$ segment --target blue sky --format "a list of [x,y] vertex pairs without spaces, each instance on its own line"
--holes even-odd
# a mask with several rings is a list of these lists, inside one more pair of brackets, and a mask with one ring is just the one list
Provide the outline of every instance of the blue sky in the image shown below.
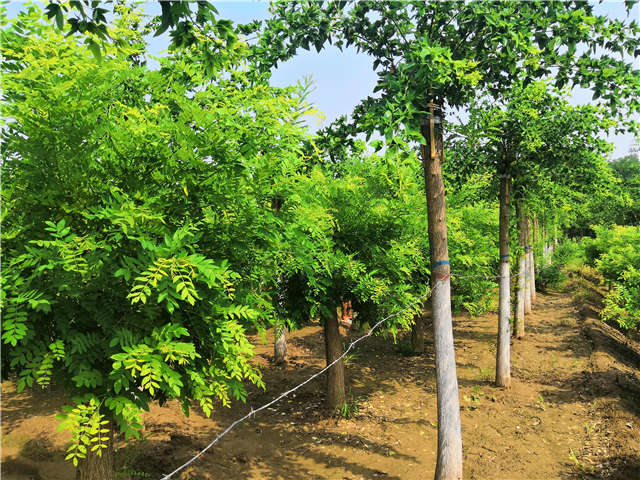
[[[309,99],[326,117],[325,126],[342,114],[349,114],[358,103],[372,92],[377,77],[372,68],[372,58],[362,53],[358,53],[352,48],[341,51],[334,47],[324,49],[321,53],[302,50],[292,59],[278,66],[272,77],[272,84],[279,86],[291,85],[308,76],[312,78],[315,88]],[[221,18],[227,18],[239,23],[247,23],[256,19],[261,20],[269,17],[268,2],[252,1],[224,1],[214,3],[219,12]],[[596,14],[623,19],[627,16],[623,1],[604,1],[595,5]],[[613,158],[627,154],[635,140],[631,134],[606,137],[615,147]],[[150,40],[150,52],[158,57],[168,46],[168,34]],[[579,88],[574,90],[571,102],[577,104],[591,101],[591,93]],[[145,3],[145,12],[156,15],[160,10],[157,2]],[[23,2],[12,2],[9,6],[9,16],[15,15]],[[640,17],[637,3],[631,13],[632,19]],[[314,129],[318,126],[312,125]]]
[[[370,95],[376,82],[377,77],[372,68],[372,58],[364,54],[356,52],[353,48],[341,51],[334,47],[330,47],[318,54],[314,49],[310,51],[300,50],[294,58],[279,66],[273,75],[273,84],[280,86],[289,85],[306,76],[311,76],[314,82],[315,90],[309,98],[326,117],[325,125],[344,114],[349,114],[360,101]],[[252,2],[227,1],[215,3],[221,17],[230,19],[239,23],[247,23],[255,19],[266,19],[269,15],[267,2]],[[624,19],[627,15],[623,1],[604,1],[595,5],[595,13],[613,18]],[[613,158],[626,155],[635,141],[632,134],[607,136],[607,140],[614,144]],[[571,102],[575,104],[585,104],[591,101],[591,92],[577,87],[572,94]],[[640,18],[639,9],[637,3],[631,11],[631,18]],[[640,67],[636,62],[636,69]]]

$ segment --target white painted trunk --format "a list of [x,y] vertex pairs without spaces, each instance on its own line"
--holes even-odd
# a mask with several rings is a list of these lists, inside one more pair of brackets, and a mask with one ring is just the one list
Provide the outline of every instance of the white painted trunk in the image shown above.
[[503,175],[501,179],[500,194],[499,239],[500,263],[499,294],[499,307],[496,364],[496,386],[507,387],[510,383],[510,317],[511,313],[510,294],[509,226],[510,206],[510,186],[511,180],[508,175]]
[[529,251],[527,250],[524,254],[525,269],[524,273],[525,277],[524,290],[524,313],[527,314],[531,313],[532,309],[531,300],[531,277],[530,272],[531,272]]
[[442,171],[443,154],[442,103],[437,104],[430,102],[429,107],[430,115],[422,124],[421,130],[426,142],[421,146],[427,205],[428,227],[431,260],[432,312],[434,339],[437,396],[438,432],[438,444],[435,480],[461,480],[463,472],[462,439],[458,387],[454,346],[451,306],[450,278],[446,218],[446,202]]
[[533,248],[530,248],[529,252],[530,274],[530,284],[531,302],[533,303],[536,299],[535,275],[535,262]]
[[518,267],[518,282],[517,303],[516,326],[516,334],[517,338],[523,338],[525,333],[525,324],[524,320],[525,314],[525,309],[524,302],[525,298],[526,268],[525,256],[522,253],[519,257]]
[[438,450],[435,480],[458,480],[462,478],[462,444],[460,410],[452,325],[450,282],[448,278],[435,286],[432,298],[434,342],[436,371],[438,427]]
[[496,364],[496,386],[506,387],[510,385],[510,274],[509,257],[501,259],[500,270],[499,295],[499,315]]

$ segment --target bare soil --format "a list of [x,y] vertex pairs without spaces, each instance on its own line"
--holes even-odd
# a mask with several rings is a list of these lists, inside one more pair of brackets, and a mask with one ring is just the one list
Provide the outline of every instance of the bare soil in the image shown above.
[[[454,325],[462,417],[466,479],[608,479],[627,480],[640,479],[640,394],[638,345],[598,320],[596,310],[582,300],[579,304],[567,293],[539,294],[532,314],[526,318],[527,337],[512,344],[512,386],[506,390],[491,386],[495,372],[496,314],[472,318],[467,315],[456,315]],[[362,342],[346,364],[354,417],[350,419],[331,417],[323,410],[323,378],[308,384],[294,395],[233,430],[224,439],[174,479],[300,479],[323,480],[388,479],[405,480],[433,478],[436,456],[436,406],[433,349],[418,357],[404,356],[404,347],[380,336]],[[231,421],[305,379],[324,365],[321,327],[311,326],[288,335],[288,363],[282,367],[271,366],[272,343],[259,347],[255,361],[262,367],[268,392],[252,390],[246,403],[218,409],[210,420],[197,411],[185,418],[177,403],[152,408],[144,415],[145,429],[141,440],[117,443],[119,479],[158,479],[192,457]],[[58,480],[74,478],[74,467],[62,459],[68,435],[58,434],[55,416],[65,399],[59,392],[16,393],[13,382],[2,383],[2,478],[8,480]]]

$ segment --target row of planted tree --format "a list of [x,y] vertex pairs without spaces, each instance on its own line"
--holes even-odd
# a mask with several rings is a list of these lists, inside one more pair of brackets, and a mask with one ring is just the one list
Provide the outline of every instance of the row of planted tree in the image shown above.
[[[336,307],[350,301],[361,326],[370,326],[390,313],[404,311],[383,327],[394,334],[414,327],[414,349],[424,348],[422,306],[406,309],[430,289],[438,392],[438,479],[462,478],[462,450],[451,307],[478,313],[490,309],[496,286],[500,292],[496,384],[509,385],[510,318],[514,309],[517,337],[524,336],[524,316],[535,293],[533,251],[543,262],[560,232],[585,212],[577,207],[584,195],[596,196],[615,185],[604,158],[610,147],[596,135],[610,127],[637,128],[624,117],[638,108],[638,76],[621,57],[638,54],[638,28],[593,15],[590,5],[567,3],[474,2],[394,3],[381,2],[277,3],[268,22],[235,27],[214,17],[210,6],[198,4],[196,20],[187,20],[190,6],[181,2],[165,2],[159,19],[150,22],[138,11],[118,4],[103,36],[104,10],[95,4],[83,23],[64,22],[65,10],[50,3],[46,9],[56,26],[50,26],[36,6],[29,6],[2,31],[2,65],[6,124],[3,135],[2,375],[15,374],[19,389],[55,383],[68,392],[73,404],[62,417],[74,437],[66,457],[78,465],[80,479],[113,478],[113,434],[138,435],[141,411],[154,402],[180,401],[185,412],[195,403],[208,415],[215,405],[246,398],[245,381],[264,386],[250,359],[253,349],[246,332],[276,326],[276,352],[284,352],[284,331],[319,319],[324,326],[328,364],[342,354]],[[359,48],[373,57],[380,95],[366,98],[349,119],[341,119],[314,136],[307,132],[303,117],[317,114],[307,100],[310,84],[278,89],[269,85],[270,68],[312,44],[320,51],[327,42]],[[173,26],[174,49],[148,69],[145,34]],[[327,404],[332,410],[345,402],[344,367],[340,361],[328,373]],[[579,83],[606,101],[600,106],[570,106],[561,88]],[[469,109],[469,121],[455,125],[446,121],[445,110],[463,106]],[[518,270],[517,308],[512,308],[511,266]],[[366,145],[355,135],[377,131],[385,138]],[[613,50],[612,56],[595,56],[596,47]],[[254,32],[258,39],[246,44],[241,37]]]

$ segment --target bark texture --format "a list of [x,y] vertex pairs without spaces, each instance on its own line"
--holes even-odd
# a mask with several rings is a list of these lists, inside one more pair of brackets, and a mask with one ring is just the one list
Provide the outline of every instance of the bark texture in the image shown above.
[[277,325],[274,332],[275,337],[274,346],[274,364],[281,364],[285,363],[286,359],[287,350],[286,339],[286,327],[283,323],[282,325]]
[[[344,361],[341,359],[327,371],[327,392],[326,405],[329,410],[334,411],[344,405],[346,399],[345,392],[345,384]],[[337,314],[331,316],[324,319],[325,354],[327,366],[342,355],[342,345]]]
[[525,276],[526,278],[525,285],[524,304],[525,314],[531,313],[532,309],[531,299],[532,301],[531,286],[532,281],[531,274],[531,258],[529,248],[530,250],[530,225],[529,218],[525,215],[523,219],[524,233],[525,262]]
[[97,455],[88,448],[87,457],[79,461],[76,470],[76,480],[115,480],[115,462],[113,436],[113,421],[105,427],[110,429],[110,436],[106,448],[101,450],[101,456]]
[[539,228],[537,216],[534,211],[532,216],[531,225],[531,234],[532,242],[530,250],[531,284],[531,298],[532,304],[536,299],[535,271],[535,258],[533,250],[534,245],[537,245],[538,239],[538,232]]
[[496,364],[496,385],[500,387],[508,387],[510,383],[510,314],[511,310],[510,299],[510,274],[509,241],[510,187],[511,179],[506,174],[501,179],[500,194],[499,235],[500,259],[499,300],[499,309]]
[[422,156],[426,190],[428,217],[428,227],[432,267],[431,272],[432,293],[431,297],[434,339],[437,395],[438,430],[438,447],[435,480],[457,480],[462,478],[463,466],[461,429],[459,399],[452,325],[450,286],[450,272],[448,250],[446,220],[446,203],[442,172],[443,148],[442,113],[442,102],[432,102],[429,106],[430,115],[422,125],[422,132],[427,144],[422,146]]
[[416,316],[414,324],[412,328],[412,350],[414,354],[421,354],[426,351],[425,334],[428,326],[431,322],[432,311],[430,298],[428,298],[424,304],[420,315]]
[[412,329],[411,341],[412,343],[412,352],[415,354],[421,354],[425,352],[425,324],[424,320],[423,315],[416,315]]
[[523,338],[525,334],[525,303],[526,281],[526,255],[524,251],[526,243],[524,219],[520,202],[516,203],[516,211],[518,219],[520,252],[518,258],[518,279],[517,302],[515,325],[515,333],[517,338]]
[[530,283],[531,302],[533,303],[536,299],[535,273],[535,259],[534,255],[533,248],[530,248],[529,253],[530,275],[531,282]]

